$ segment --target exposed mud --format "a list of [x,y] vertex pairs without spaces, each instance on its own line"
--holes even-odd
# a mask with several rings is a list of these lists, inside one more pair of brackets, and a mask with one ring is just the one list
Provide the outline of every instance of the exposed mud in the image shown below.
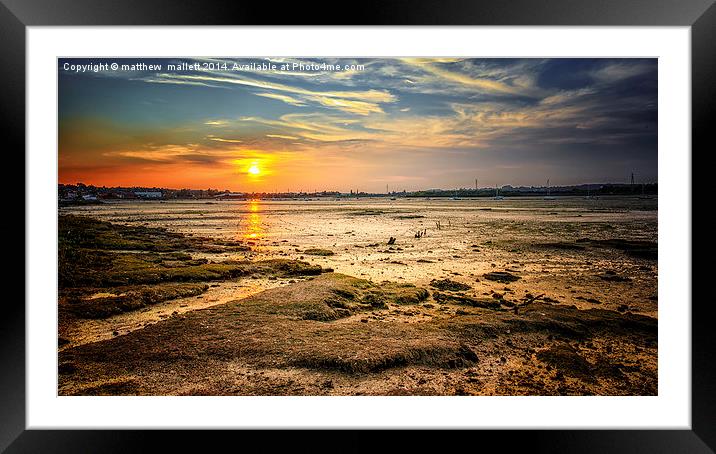
[[[337,274],[326,274],[295,284],[265,291],[249,298],[173,316],[161,322],[115,338],[63,350],[60,354],[60,394],[183,394],[190,393],[211,394],[293,394],[300,386],[301,394],[393,394],[399,389],[408,394],[538,394],[565,393],[618,395],[656,393],[656,320],[649,317],[597,309],[582,311],[572,307],[533,302],[516,313],[471,307],[469,313],[457,316],[451,303],[446,311],[415,304],[412,311],[426,317],[422,323],[405,323],[401,320],[415,315],[387,318],[393,311],[401,311],[400,296],[402,289]],[[363,300],[371,293],[385,301],[385,308],[377,308]],[[449,376],[452,385],[432,383],[435,375]],[[276,370],[291,371],[291,385],[286,387],[285,376]]]
[[63,210],[89,217],[61,216],[59,254],[59,393],[65,395],[163,394],[172,395],[648,395],[657,394],[657,264],[655,201],[583,201],[576,202],[404,201],[336,205],[329,202],[263,202],[199,204],[150,203],[71,207]]

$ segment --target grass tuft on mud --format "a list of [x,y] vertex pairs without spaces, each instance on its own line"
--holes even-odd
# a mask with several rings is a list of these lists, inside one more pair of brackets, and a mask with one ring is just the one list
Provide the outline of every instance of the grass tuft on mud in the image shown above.
[[117,287],[112,289],[112,293],[99,290],[88,296],[89,289],[82,289],[69,293],[61,302],[61,308],[81,318],[98,319],[142,308],[165,301],[180,298],[200,295],[208,289],[208,284],[187,284],[165,283],[156,285],[144,286]]
[[61,311],[83,318],[103,318],[172,299],[198,295],[207,290],[206,282],[253,276],[280,277],[313,276],[321,274],[324,270],[319,266],[296,260],[280,259],[257,261],[241,260],[211,261],[206,258],[194,258],[190,252],[244,251],[249,248],[239,243],[210,240],[194,237],[190,238],[162,229],[120,225],[74,215],[60,215],[59,220],[59,252],[58,256],[59,306]]
[[510,283],[516,281],[520,279],[520,277],[509,272],[505,271],[494,271],[483,274],[484,279],[501,283]]
[[470,290],[472,287],[469,285],[448,279],[444,279],[438,280],[434,279],[430,282],[430,286],[439,290],[448,291],[463,291]]
[[[265,292],[244,303],[253,308],[259,308],[267,314],[285,316],[295,319],[327,322],[378,309],[384,309],[392,305],[415,305],[427,299],[429,295],[426,290],[409,284],[400,284],[388,282],[376,284],[366,280],[340,274],[332,274],[330,278],[330,286],[325,285],[326,280],[306,282],[294,290],[287,290],[294,297],[286,301],[273,299],[271,292]],[[293,292],[305,291],[306,287],[311,288],[300,297]]]
[[303,251],[306,255],[319,256],[330,256],[334,255],[334,252],[330,250],[326,249],[316,248],[310,248]]
[[320,274],[323,270],[320,266],[297,260],[277,259],[258,261],[239,261],[231,260],[215,263],[204,260],[195,260],[191,259],[179,260],[161,253],[130,253],[107,251],[91,251],[83,250],[73,256],[63,255],[59,265],[59,278],[60,288],[79,287],[108,287],[132,285],[155,284],[165,282],[201,282],[232,279],[254,275],[259,275],[283,277]]
[[71,254],[75,251],[82,250],[144,251],[163,252],[179,251],[202,252],[212,252],[247,251],[251,248],[239,241],[226,241],[195,237],[187,237],[179,233],[171,232],[162,228],[116,224],[84,216],[63,214],[58,217],[59,250],[60,254]]

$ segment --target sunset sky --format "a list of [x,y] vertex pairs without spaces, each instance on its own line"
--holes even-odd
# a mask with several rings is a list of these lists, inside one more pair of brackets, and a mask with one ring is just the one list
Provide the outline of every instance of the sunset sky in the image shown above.
[[[474,187],[476,177],[481,188],[497,185],[544,185],[548,177],[552,185],[628,181],[631,171],[639,183],[657,181],[657,59],[336,59],[332,58],[206,59],[59,59],[59,182],[115,186],[148,186],[253,192],[335,190],[380,192],[440,188]],[[162,70],[78,72],[64,69],[69,65],[132,63],[162,64]],[[228,69],[167,71],[167,63],[227,64]],[[279,69],[297,63],[365,65],[363,69]],[[275,63],[276,71],[232,70],[234,63],[244,65],[252,63]]]

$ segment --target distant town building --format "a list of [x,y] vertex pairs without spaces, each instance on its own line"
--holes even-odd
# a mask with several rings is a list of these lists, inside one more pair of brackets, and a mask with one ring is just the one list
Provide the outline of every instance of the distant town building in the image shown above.
[[163,194],[161,191],[135,191],[134,194],[138,197],[142,198],[155,199],[162,198]]

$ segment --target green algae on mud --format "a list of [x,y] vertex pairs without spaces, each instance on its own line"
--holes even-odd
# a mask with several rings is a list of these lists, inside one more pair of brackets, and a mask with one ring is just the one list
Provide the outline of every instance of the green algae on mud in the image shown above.
[[[265,303],[263,309],[266,313],[289,316],[304,320],[325,321],[330,321],[378,309],[384,309],[391,305],[405,305],[418,304],[428,298],[428,291],[410,284],[400,284],[389,282],[377,284],[366,280],[340,274],[332,273],[330,278],[324,276],[322,280],[303,284],[311,289],[311,294],[306,293],[302,302],[297,294],[293,301],[285,302],[262,298],[263,292],[252,299],[261,303],[248,303],[253,304]],[[325,286],[326,279],[330,279],[330,284]]]
[[201,252],[249,251],[250,247],[242,242],[190,237],[158,227],[132,226],[117,224],[99,220],[90,217],[68,214],[63,214],[58,217],[59,253],[69,253],[77,249],[104,250],[129,250],[163,252],[180,251]]
[[177,260],[173,257],[167,258],[165,254],[149,253],[144,254],[100,251],[84,255],[83,261],[60,263],[60,288],[81,286],[108,287],[124,285],[153,284],[164,282],[201,282],[230,279],[255,275],[270,275],[283,277],[320,274],[323,270],[320,266],[301,261],[285,259],[274,259],[259,261],[237,260],[228,260],[220,262],[210,262],[206,260]]
[[108,289],[100,289],[96,292],[88,295],[91,290],[86,288],[76,289],[69,289],[66,293],[61,308],[81,318],[104,318],[114,315],[138,309],[165,301],[180,298],[200,295],[208,289],[208,285],[201,283],[164,283],[155,285],[142,285],[126,286],[111,288],[112,292],[100,291]]
[[206,258],[195,258],[190,254],[195,252],[211,253],[231,251],[246,251],[251,249],[239,242],[220,241],[196,237],[190,238],[164,229],[121,225],[73,215],[60,215],[59,220],[58,264],[59,302],[60,310],[82,318],[102,318],[176,298],[199,295],[208,289],[206,282],[258,276],[285,277],[318,275],[323,271],[322,267],[298,260],[274,259],[260,261],[238,260],[211,261]]

